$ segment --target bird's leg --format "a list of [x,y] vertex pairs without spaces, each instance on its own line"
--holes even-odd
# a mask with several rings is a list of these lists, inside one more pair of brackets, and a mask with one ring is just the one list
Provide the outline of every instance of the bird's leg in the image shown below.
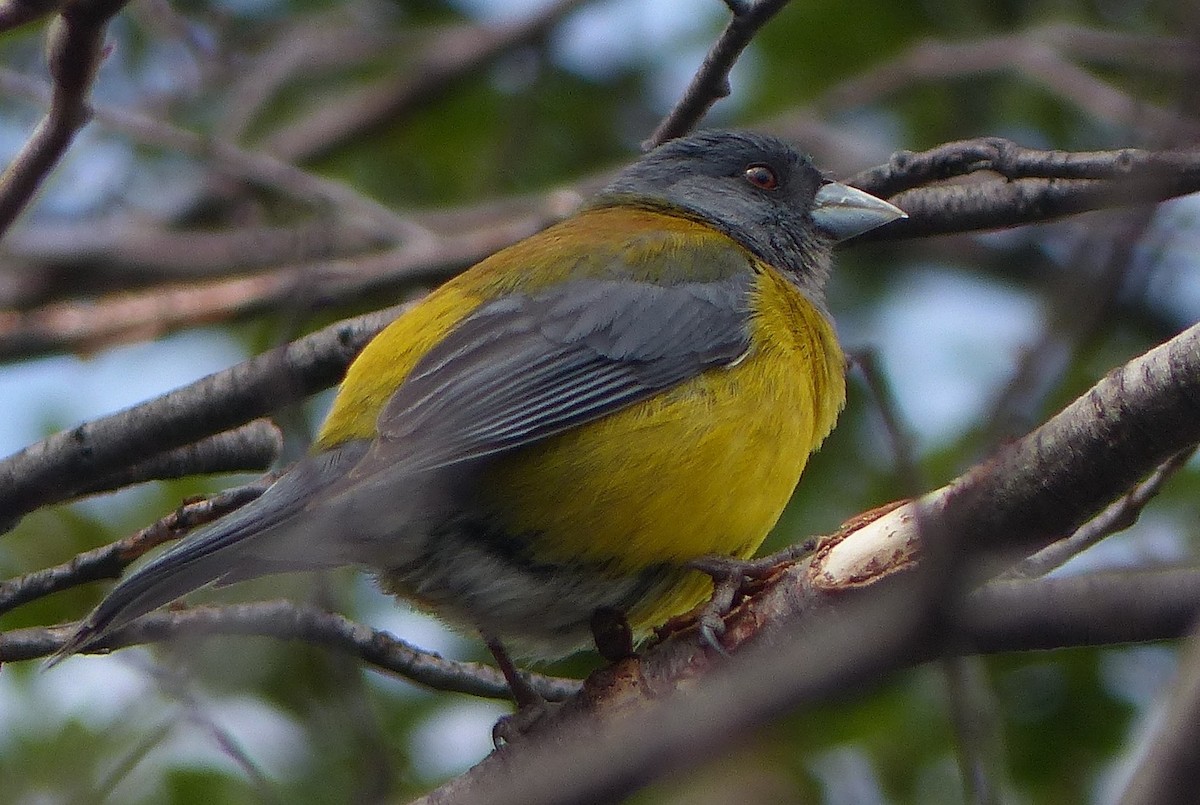
[[704,573],[712,578],[714,589],[709,601],[702,607],[697,617],[698,626],[702,642],[722,655],[729,654],[719,640],[725,629],[724,618],[730,611],[736,598],[747,581],[760,580],[770,575],[781,565],[795,560],[815,550],[815,542],[810,540],[800,544],[789,546],[776,553],[755,559],[744,560],[722,555],[711,555],[688,561],[687,567]]
[[613,608],[600,608],[595,611],[590,620],[590,627],[598,652],[606,661],[613,663],[634,656],[632,631],[624,613]]
[[495,659],[507,683],[515,701],[519,709],[545,704],[544,698],[536,692],[527,680],[521,675],[504,647],[497,639],[485,634],[484,636],[485,643]]
[[483,634],[484,642],[496,660],[517,705],[517,713],[500,718],[492,729],[493,744],[498,748],[505,743],[511,743],[517,738],[531,731],[537,723],[551,711],[555,705],[543,698],[519,672],[508,653],[499,640],[487,634]]

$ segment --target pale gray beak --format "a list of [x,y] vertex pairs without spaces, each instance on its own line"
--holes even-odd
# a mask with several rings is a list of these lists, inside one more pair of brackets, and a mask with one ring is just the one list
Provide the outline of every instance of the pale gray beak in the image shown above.
[[831,182],[822,186],[815,195],[812,217],[818,229],[840,242],[900,218],[908,218],[905,212],[888,202],[862,191],[841,183]]

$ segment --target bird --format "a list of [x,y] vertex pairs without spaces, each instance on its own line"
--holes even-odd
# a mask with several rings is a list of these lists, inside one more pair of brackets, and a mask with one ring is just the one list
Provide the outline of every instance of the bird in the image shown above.
[[809,158],[778,138],[749,131],[707,130],[669,141],[633,161],[572,216],[492,255],[436,289],[375,336],[350,365],[312,449],[251,503],[188,536],[120,581],[69,637],[58,656],[103,648],[116,629],[194,590],[273,573],[356,565],[374,572],[382,589],[484,638],[521,704],[522,693],[512,657],[552,660],[602,642],[598,624],[615,623],[639,644],[655,626],[704,602],[714,582],[692,564],[709,556],[741,561],[754,555],[786,506],[810,455],[830,432],[845,401],[844,359],[824,296],[834,244],[906,215],[882,199],[824,177]]

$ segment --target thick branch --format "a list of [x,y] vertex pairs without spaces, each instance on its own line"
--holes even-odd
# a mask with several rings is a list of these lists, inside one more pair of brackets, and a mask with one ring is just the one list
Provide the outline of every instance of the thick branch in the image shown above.
[[338,323],[299,340],[137,406],[54,435],[0,462],[0,521],[11,527],[21,515],[59,499],[96,479],[175,448],[240,425],[339,381],[352,357],[404,308],[393,308]]
[[[893,670],[940,653],[965,639],[948,627],[955,623],[1007,614],[994,597],[1033,588],[995,587],[963,602],[949,599],[942,617],[927,620],[918,613],[930,611],[920,574],[903,573],[921,557],[919,525],[974,561],[999,551],[1032,550],[1081,523],[1168,457],[1200,439],[1200,324],[1116,371],[1048,423],[927,500],[923,516],[910,504],[851,524],[823,546],[809,562],[790,567],[730,615],[722,643],[739,653],[725,666],[713,667],[717,657],[686,632],[647,653],[635,667],[619,667],[591,679],[583,696],[572,701],[554,727],[493,756],[427,798],[427,802],[583,802],[623,796],[657,776],[698,763],[709,754],[738,741],[744,732],[800,705],[856,690]],[[1195,574],[1180,583],[1183,605],[1158,622],[1161,636],[1179,633],[1181,612],[1193,611]],[[570,779],[544,772],[547,767],[571,769]],[[1059,618],[1082,612],[1061,607]],[[1163,596],[1178,606],[1181,597]]]
[[1179,638],[1189,633],[1200,605],[1200,568],[1187,567],[1166,569],[1113,572],[1035,580],[993,581],[970,595],[954,618],[959,635],[955,642],[963,653],[993,653],[1121,644]]
[[1048,545],[1006,572],[1005,576],[1009,578],[1030,578],[1047,574],[1105,538],[1128,528],[1136,522],[1145,506],[1156,496],[1164,483],[1186,464],[1195,450],[1184,450],[1164,462],[1144,481],[1074,532],[1071,536]]
[[1033,551],[1071,532],[1179,452],[1200,442],[1200,324],[1110,373],[1093,388],[1031,434],[1002,448],[996,456],[950,486],[941,514],[970,535],[972,553],[989,552],[1013,553]]

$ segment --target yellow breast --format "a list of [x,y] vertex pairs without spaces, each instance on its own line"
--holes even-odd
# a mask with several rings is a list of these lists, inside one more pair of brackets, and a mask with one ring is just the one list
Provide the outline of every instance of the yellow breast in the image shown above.
[[[712,553],[747,558],[757,550],[785,507],[810,454],[828,434],[844,401],[843,357],[830,324],[794,286],[776,272],[763,266],[755,279],[752,351],[736,365],[709,371],[671,391],[518,452],[500,462],[483,480],[484,499],[508,533],[532,536],[537,545],[530,553],[547,561],[598,563],[620,576],[658,563],[677,564]],[[712,587],[706,578],[694,573],[663,597],[640,604],[628,617],[636,630],[654,625],[699,603]]]

